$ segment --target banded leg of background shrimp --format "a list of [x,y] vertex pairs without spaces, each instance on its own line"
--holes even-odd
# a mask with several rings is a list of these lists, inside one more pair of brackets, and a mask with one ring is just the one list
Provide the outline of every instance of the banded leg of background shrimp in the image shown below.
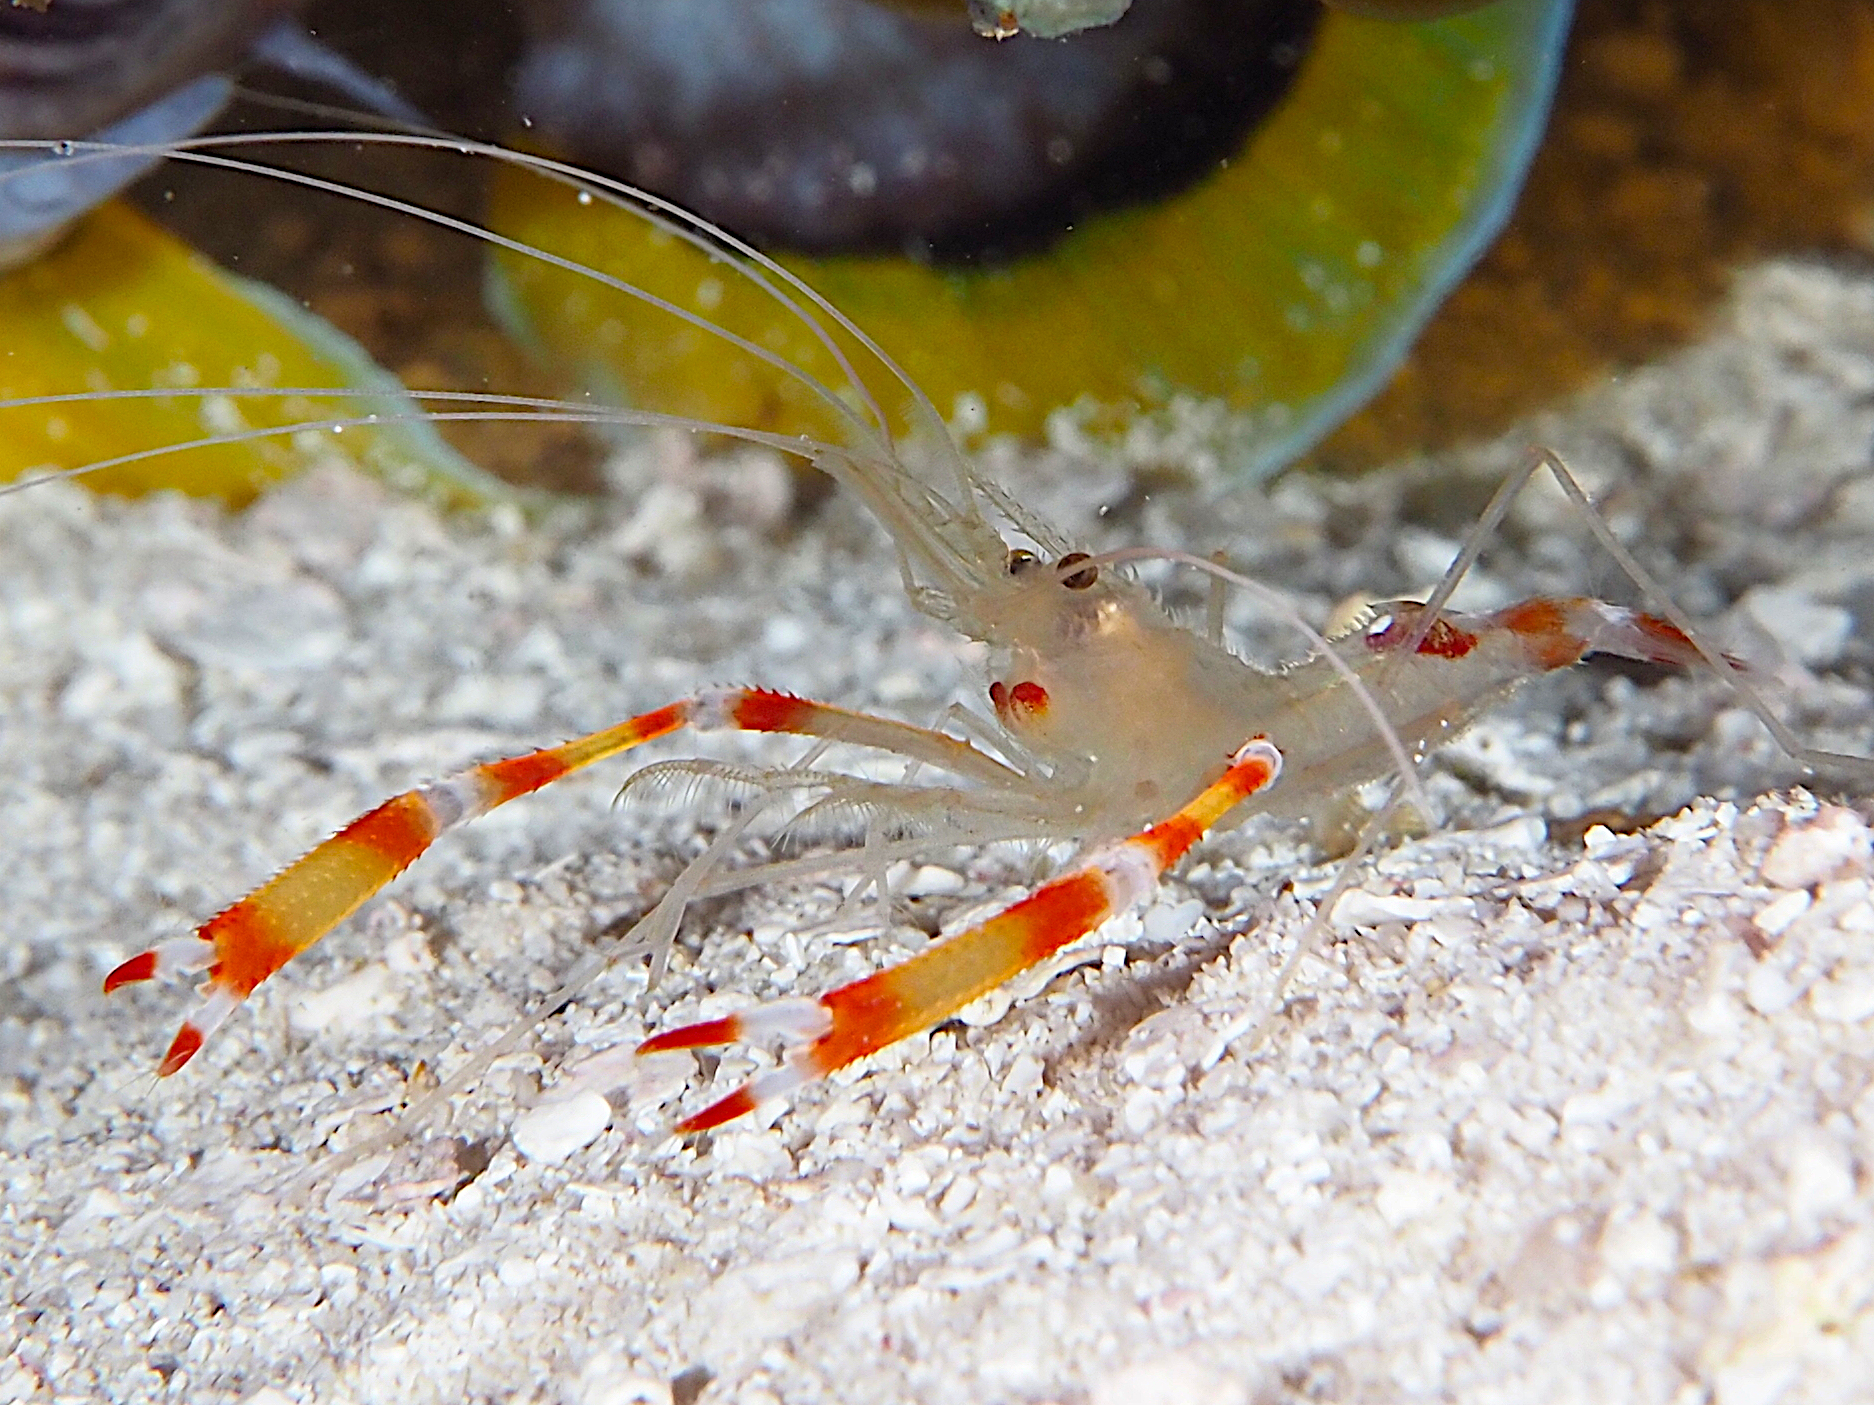
[[957,934],[902,963],[811,1000],[784,1000],[727,1018],[685,1026],[645,1040],[637,1052],[644,1054],[773,1036],[798,1045],[780,1066],[678,1124],[679,1133],[713,1128],[940,1020],[1146,897],[1157,881],[1206,831],[1245,798],[1270,786],[1281,771],[1281,755],[1273,744],[1259,736],[1237,751],[1224,775],[1167,820],[1096,854],[1074,871],[1053,880],[985,923]]
[[[1427,627],[1421,627],[1422,608],[1411,602],[1392,602],[1383,607],[1386,613],[1365,635],[1365,647],[1377,653],[1400,648],[1417,635],[1416,653],[1452,660],[1467,657],[1491,632],[1506,631],[1516,639],[1521,653],[1532,668],[1545,671],[1569,666],[1592,654],[1605,654],[1676,667],[1699,667],[1706,659],[1692,639],[1667,619],[1587,597],[1535,597],[1484,615],[1471,616],[1445,611]],[[1732,667],[1743,668],[1741,661],[1724,656]]]
[[158,1067],[158,1076],[171,1076],[193,1057],[213,1029],[266,978],[329,932],[418,858],[443,832],[570,773],[687,726],[830,737],[902,751],[957,769],[997,767],[990,758],[954,738],[765,690],[735,689],[706,692],[555,747],[471,768],[445,780],[400,794],[368,812],[184,939],[167,942],[128,959],[106,976],[104,992],[157,977],[207,970],[202,1003],[184,1022]]

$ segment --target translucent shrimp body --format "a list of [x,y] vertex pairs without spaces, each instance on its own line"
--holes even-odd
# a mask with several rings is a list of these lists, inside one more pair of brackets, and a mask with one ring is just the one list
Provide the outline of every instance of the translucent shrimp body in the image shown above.
[[1004,580],[972,601],[973,632],[996,647],[989,698],[1008,733],[1047,767],[1054,813],[1079,837],[1107,838],[1147,825],[1171,803],[1211,782],[1247,732],[1266,732],[1282,750],[1287,779],[1282,794],[1304,809],[1326,795],[1383,777],[1398,756],[1388,743],[1414,754],[1451,737],[1521,680],[1598,652],[1679,665],[1695,665],[1700,657],[1688,639],[1669,622],[1586,599],[1540,600],[1478,618],[1447,614],[1421,638],[1411,638],[1422,607],[1411,601],[1381,607],[1374,622],[1286,670],[1266,672],[1173,620],[1146,589],[1116,572],[1068,559],[1055,569],[1018,550]]

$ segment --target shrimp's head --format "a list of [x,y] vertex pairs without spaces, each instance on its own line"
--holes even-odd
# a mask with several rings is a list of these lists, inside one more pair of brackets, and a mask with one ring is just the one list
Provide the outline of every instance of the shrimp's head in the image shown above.
[[1212,781],[1254,726],[1239,704],[1244,665],[1173,621],[1146,587],[1079,551],[1048,559],[1018,548],[1008,552],[1001,581],[976,593],[970,603],[993,653],[988,696],[1004,728],[1074,781],[1074,803],[1091,831],[1117,833],[1161,817],[1165,809]]
[[1005,725],[1034,741],[1059,733],[1062,723],[1081,710],[1105,711],[1113,670],[1131,667],[1164,618],[1152,597],[1135,583],[1096,564],[1084,552],[1070,551],[1050,560],[1024,549],[1008,550],[1001,578],[977,591],[968,603],[981,637],[993,647],[995,659],[990,697]]
[[1093,563],[1086,552],[1070,551],[1051,561],[1024,548],[1007,549],[999,577],[987,581],[969,598],[968,607],[980,637],[999,649],[1051,659],[1126,633],[1141,606],[1155,610],[1147,594],[1131,582]]

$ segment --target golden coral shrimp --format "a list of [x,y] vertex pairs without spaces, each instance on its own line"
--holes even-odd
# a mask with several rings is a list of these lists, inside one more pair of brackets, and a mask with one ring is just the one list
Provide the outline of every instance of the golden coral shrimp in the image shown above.
[[[871,354],[932,425],[936,411],[838,312],[753,250],[670,207],[644,201],[655,217],[716,249],[726,268],[757,283],[802,317],[844,373],[843,394],[781,357],[744,343],[738,349],[807,384],[846,424],[846,442],[791,440],[731,426],[697,426],[805,456],[864,501],[893,540],[905,585],[920,611],[989,646],[988,714],[953,714],[956,734],[756,688],[709,689],[561,745],[475,767],[388,799],[188,936],[131,956],[107,977],[105,991],[154,978],[206,972],[202,1004],[184,1021],[157,1070],[172,1075],[260,983],[344,920],[452,828],[563,776],[683,729],[788,734],[875,749],[943,776],[941,783],[882,783],[805,765],[759,772],[701,762],[663,766],[777,791],[817,791],[816,808],[934,845],[1016,839],[1072,840],[1086,847],[1073,867],[1005,910],[901,963],[815,998],[794,998],[661,1033],[643,1043],[645,1053],[775,1037],[792,1047],[784,1063],[679,1123],[684,1132],[716,1126],[935,1022],[1140,901],[1204,834],[1260,808],[1296,812],[1397,768],[1409,786],[1412,756],[1459,731],[1520,681],[1598,652],[1674,666],[1731,665],[1699,642],[1669,603],[1652,615],[1582,597],[1538,598],[1479,615],[1443,608],[1468,553],[1427,603],[1395,602],[1298,665],[1274,674],[1247,664],[1213,638],[1180,625],[1124,567],[1146,551],[1089,555],[1011,498],[944,440],[902,451],[842,342]],[[650,950],[666,947],[683,904],[721,859],[720,841],[690,867],[640,928]],[[528,411],[631,423],[673,423],[664,417],[482,396],[447,414],[508,415]],[[638,193],[519,155],[487,153],[586,185],[596,196],[639,208]],[[177,150],[182,157],[228,162],[212,138]],[[1534,457],[1523,476],[1546,464],[1579,496],[1558,460]],[[665,305],[677,320],[716,333],[704,317]],[[1604,530],[1603,541],[1644,584],[1646,577]],[[1773,729],[1781,724],[1736,680]]]

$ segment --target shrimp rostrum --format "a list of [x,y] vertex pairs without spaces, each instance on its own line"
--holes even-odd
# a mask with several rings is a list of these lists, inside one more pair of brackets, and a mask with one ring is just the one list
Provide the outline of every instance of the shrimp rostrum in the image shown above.
[[[756,251],[651,197],[529,157],[484,148],[488,158],[520,163],[661,223],[776,299],[806,324],[844,378],[838,387],[667,302],[662,310],[808,387],[843,429],[816,441],[648,414],[482,396],[438,407],[440,417],[540,415],[710,429],[805,457],[862,500],[892,539],[905,586],[921,612],[990,647],[982,712],[954,709],[937,729],[754,687],[708,689],[560,745],[474,767],[386,800],[187,936],[131,956],[108,975],[105,991],[158,977],[205,973],[201,995],[156,1070],[174,1075],[259,984],[347,918],[451,829],[571,773],[684,730],[780,733],[872,750],[913,763],[902,783],[865,779],[806,763],[767,771],[668,761],[639,775],[682,771],[750,783],[767,797],[808,793],[812,810],[934,847],[1010,840],[1071,841],[1082,847],[1067,869],[1003,911],[890,967],[821,995],[790,998],[654,1035],[640,1052],[777,1040],[788,1050],[780,1064],[679,1123],[682,1132],[713,1128],[932,1024],[1135,905],[1204,835],[1260,811],[1311,812],[1327,797],[1395,774],[1412,793],[1414,763],[1528,678],[1601,654],[1673,666],[1735,667],[1698,641],[1668,602],[1649,614],[1588,598],[1545,597],[1474,615],[1443,608],[1464,558],[1429,601],[1379,604],[1362,626],[1329,641],[1292,617],[1312,642],[1308,657],[1278,672],[1248,664],[1217,639],[1178,623],[1129,566],[1152,555],[1237,580],[1202,559],[1134,550],[1091,555],[1013,500],[943,438],[940,417],[903,374],[828,302]],[[713,843],[651,916],[636,948],[661,961],[683,901],[701,889],[726,848]],[[861,355],[910,406],[914,442],[906,444],[854,363]],[[210,138],[181,145],[175,156],[260,171]],[[1580,490],[1552,456],[1534,456],[1521,478],[1547,463],[1577,498]],[[627,296],[653,296],[586,269]]]

